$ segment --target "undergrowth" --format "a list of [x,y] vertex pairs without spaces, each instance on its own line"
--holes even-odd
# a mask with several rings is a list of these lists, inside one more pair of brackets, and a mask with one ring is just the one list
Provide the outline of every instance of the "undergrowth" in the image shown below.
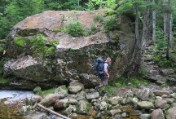
[[0,103],[0,119],[25,119],[25,118],[21,116],[19,112],[21,108],[22,107],[17,104],[13,105],[5,105],[3,104],[3,100],[1,100]]
[[147,86],[149,83],[150,82],[140,77],[128,77],[130,78],[120,77],[122,78],[115,79],[111,81],[109,81],[109,84],[105,87],[106,91],[110,94],[113,94],[117,89],[125,87],[137,87],[141,85]]

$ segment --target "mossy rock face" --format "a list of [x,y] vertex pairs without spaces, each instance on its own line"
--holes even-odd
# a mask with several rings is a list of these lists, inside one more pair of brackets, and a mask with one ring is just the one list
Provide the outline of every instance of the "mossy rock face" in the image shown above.
[[[7,44],[6,48],[7,52],[7,56],[9,59],[13,58],[14,60],[8,65],[3,69],[10,69],[5,71],[3,75],[15,77],[16,80],[22,84],[20,87],[14,86],[16,88],[26,88],[32,89],[37,86],[50,88],[53,86],[61,84],[68,84],[72,80],[80,80],[80,74],[84,73],[94,75],[94,70],[92,67],[94,64],[97,57],[102,56],[104,59],[108,57],[112,57],[112,63],[110,67],[111,75],[112,78],[122,74],[127,66],[131,59],[134,43],[134,35],[129,29],[128,32],[124,32],[127,28],[130,29],[130,21],[126,20],[115,19],[112,10],[107,13],[111,16],[105,16],[105,11],[93,11],[89,12],[85,11],[46,11],[46,12],[29,17],[20,22],[12,28],[13,29],[9,35]],[[86,33],[81,31],[82,36],[74,37],[64,32],[65,25],[75,21],[79,21],[82,26],[84,31],[88,31]],[[119,26],[113,27],[112,24],[114,25],[114,21],[118,23],[122,21],[126,21],[124,27]],[[104,23],[108,30],[106,33],[103,25]],[[119,31],[118,27],[124,28],[124,31]],[[95,18],[95,12],[97,16]],[[105,19],[108,18],[105,23]],[[110,34],[108,37],[108,32]],[[74,31],[74,27],[72,30]]]
[[[55,45],[59,43],[59,40],[54,40],[48,41],[46,37],[45,36],[41,34],[37,34],[37,35],[29,37],[25,37],[19,36],[14,38],[13,43],[12,41],[9,45],[10,48],[11,46],[11,49],[7,49],[8,54],[6,54],[10,57],[16,57],[22,54],[25,55],[32,55],[34,57],[47,57],[54,56],[56,51],[56,47]],[[13,53],[15,54],[12,54]]]

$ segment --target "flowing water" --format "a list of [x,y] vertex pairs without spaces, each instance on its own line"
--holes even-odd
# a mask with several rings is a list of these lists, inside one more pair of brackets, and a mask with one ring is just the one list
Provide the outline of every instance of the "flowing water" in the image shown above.
[[34,94],[33,95],[32,91],[26,91],[12,90],[0,90],[0,100],[3,99],[7,98],[5,99],[10,100],[16,100],[29,98],[30,99]]

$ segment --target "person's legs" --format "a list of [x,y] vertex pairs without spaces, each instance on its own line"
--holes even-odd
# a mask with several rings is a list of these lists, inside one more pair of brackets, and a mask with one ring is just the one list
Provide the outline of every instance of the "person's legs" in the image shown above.
[[101,83],[97,86],[94,88],[97,90],[105,85],[105,84],[104,80],[105,82],[104,74],[100,75],[99,76],[100,80],[101,78]]
[[108,81],[106,77],[107,76],[105,76],[102,81],[102,89],[105,93],[105,88],[108,83]]

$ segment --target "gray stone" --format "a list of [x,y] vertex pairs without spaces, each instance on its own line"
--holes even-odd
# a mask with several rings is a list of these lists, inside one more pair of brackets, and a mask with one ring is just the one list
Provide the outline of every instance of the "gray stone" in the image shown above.
[[116,109],[112,109],[114,110],[110,110],[110,114],[113,116],[117,114],[122,112],[123,111]]
[[75,111],[77,110],[75,105],[70,105],[68,106],[70,107],[66,108],[65,113],[68,115],[72,114],[73,112],[77,112]]
[[77,100],[82,100],[86,98],[86,94],[85,91],[82,91],[78,93],[77,93],[76,97],[77,95]]
[[74,104],[74,105],[78,104],[78,101],[76,99],[72,98],[68,98],[68,104]]
[[127,112],[126,114],[125,112],[121,114],[123,116],[121,117],[125,117],[123,118],[127,117]]
[[53,107],[54,107],[54,110],[59,111],[67,107],[68,105],[68,100],[67,99],[64,99],[60,100],[56,100]]
[[114,96],[116,97],[111,97],[107,100],[111,103],[109,104],[116,105],[118,104],[120,99],[122,99],[118,96]]
[[108,108],[108,104],[104,101],[102,101],[99,106],[100,110],[103,111],[107,110]]
[[88,101],[84,100],[80,100],[78,104],[79,104],[79,110],[77,110],[81,113],[86,113],[87,114],[88,113],[91,106],[91,105]]
[[115,115],[115,119],[122,119],[124,118],[120,115]]
[[81,83],[83,83],[86,89],[87,88],[93,88],[101,83],[101,81],[97,76],[90,74],[83,73],[81,74],[80,75],[80,79],[79,79]]
[[92,92],[94,93],[90,93],[86,94],[86,98],[89,100],[92,99],[99,98],[99,92]]
[[58,94],[48,94],[50,95],[46,95],[44,98],[44,99],[41,100],[40,104],[41,104],[47,107],[51,106],[56,100],[60,98],[60,95]]
[[166,119],[176,119],[176,107],[172,107],[174,108],[169,108],[171,109],[167,110]]
[[78,93],[80,91],[84,88],[84,85],[81,83],[77,81],[72,81],[69,85],[68,90],[69,88],[69,92],[74,93]]
[[151,119],[151,115],[149,114],[141,114],[140,117],[140,119]]
[[30,114],[25,117],[27,119],[48,119],[47,114],[42,112],[35,112],[37,113]]
[[150,109],[154,108],[154,106],[152,102],[144,101],[140,101],[142,102],[138,102],[137,104],[140,108],[144,109],[142,108],[146,109]]
[[163,108],[167,105],[167,101],[162,99],[159,99],[155,100],[155,106],[159,108]]
[[139,101],[139,99],[135,97],[131,98],[131,102],[134,104],[137,104]]
[[60,94],[61,98],[63,98],[68,95],[68,90],[65,85],[61,85],[63,86],[59,86],[55,91],[55,93],[56,93]]
[[169,91],[161,90],[156,90],[152,92],[157,96],[170,95],[170,92]]
[[158,109],[154,110],[151,114],[151,119],[165,119],[163,111],[161,109]]
[[31,100],[33,104],[38,103],[42,100],[42,97],[38,95],[33,95],[35,96],[32,96]]
[[146,89],[140,90],[137,92],[136,93],[137,97],[143,101],[146,101],[150,99],[151,98],[150,95],[151,97],[151,92],[149,88],[144,88]]
[[174,74],[175,71],[172,69],[163,69],[160,71],[164,74],[163,75],[167,76],[173,74]]

